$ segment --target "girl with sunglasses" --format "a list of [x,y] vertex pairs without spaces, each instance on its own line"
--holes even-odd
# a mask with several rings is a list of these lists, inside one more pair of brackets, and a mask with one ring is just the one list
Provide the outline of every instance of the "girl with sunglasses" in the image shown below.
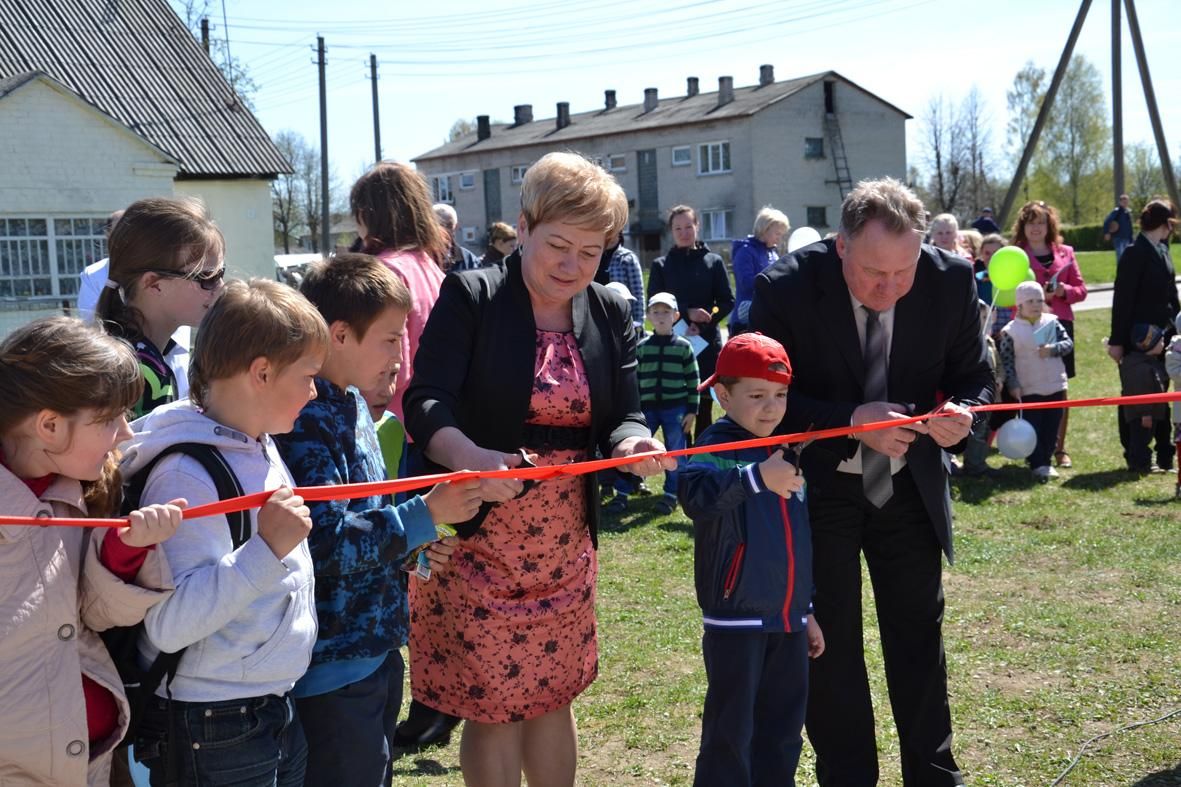
[[196,326],[221,291],[224,274],[224,238],[200,201],[190,198],[149,198],[132,203],[115,226],[108,244],[110,264],[107,278],[95,315],[109,332],[133,344],[146,382],[142,397],[132,411],[135,418],[146,414],[155,408],[178,398],[177,378],[165,359],[172,347],[172,335],[180,326]]

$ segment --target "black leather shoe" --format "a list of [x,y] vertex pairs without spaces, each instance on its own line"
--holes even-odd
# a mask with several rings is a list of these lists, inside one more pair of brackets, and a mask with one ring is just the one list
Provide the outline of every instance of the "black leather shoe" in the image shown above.
[[412,702],[407,719],[398,725],[392,743],[395,748],[405,748],[424,747],[449,744],[452,730],[460,723],[461,719],[435,710],[417,702]]

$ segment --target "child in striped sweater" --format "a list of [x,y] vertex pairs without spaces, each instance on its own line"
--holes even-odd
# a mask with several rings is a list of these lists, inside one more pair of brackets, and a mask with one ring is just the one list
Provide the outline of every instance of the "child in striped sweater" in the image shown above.
[[[663,440],[669,451],[685,447],[687,433],[692,430],[699,402],[698,384],[699,374],[695,355],[689,341],[682,336],[674,335],[673,328],[679,318],[676,297],[670,293],[660,291],[650,297],[646,313],[654,331],[637,344],[638,379],[642,411],[654,436],[658,428],[663,430]],[[677,470],[666,471],[662,497],[656,509],[662,514],[671,514],[677,507]],[[627,509],[627,490],[617,482],[615,497],[605,509],[610,513],[621,513]]]

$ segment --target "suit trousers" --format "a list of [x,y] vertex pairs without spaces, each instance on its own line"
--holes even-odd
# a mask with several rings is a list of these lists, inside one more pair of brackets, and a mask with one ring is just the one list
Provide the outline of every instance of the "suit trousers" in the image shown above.
[[952,732],[947,692],[947,676],[941,629],[944,605],[941,577],[943,552],[908,467],[894,475],[894,494],[879,511],[864,498],[861,476],[836,472],[824,482],[809,484],[809,509],[812,531],[816,618],[825,634],[826,651],[811,663],[806,731],[817,756],[817,777],[821,786],[860,787],[878,782],[878,763],[873,710],[865,662],[862,626],[861,553],[865,558],[873,588],[889,696],[900,741],[902,781],[908,787],[964,784],[951,752]]

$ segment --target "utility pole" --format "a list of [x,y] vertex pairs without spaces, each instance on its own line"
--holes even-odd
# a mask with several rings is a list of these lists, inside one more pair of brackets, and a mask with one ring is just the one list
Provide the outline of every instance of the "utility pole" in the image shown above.
[[201,41],[203,49],[207,55],[210,53],[210,41],[209,22],[207,17],[202,17],[200,21]]
[[324,38],[317,35],[318,68],[319,78],[321,178],[321,223],[320,252],[326,256],[330,251],[329,243],[330,233],[329,176],[327,134],[327,128],[325,54]]
[[[380,162],[382,159],[378,90],[377,67],[376,55],[371,53],[370,58],[370,73],[372,92],[372,102],[374,133],[375,155],[375,162]],[[1113,0],[1115,3],[1119,0]]]
[[1159,114],[1137,17],[1133,0],[1125,0],[1125,6],[1128,18],[1128,25],[1137,62],[1148,112],[1154,134],[1162,169],[1163,178],[1170,198],[1174,205],[1178,205],[1178,189],[1171,160],[1168,153],[1166,140]]
[[1005,226],[1016,197],[1017,192],[1024,180],[1025,173],[1034,151],[1039,137],[1047,119],[1055,97],[1068,66],[1074,48],[1091,4],[1091,0],[1083,0],[1058,64],[1044,98],[1017,169],[1010,184],[998,218],[1000,226]]
[[1118,204],[1120,195],[1124,193],[1125,183],[1122,114],[1121,35],[1121,0],[1112,0],[1112,28],[1111,41],[1112,57],[1113,165],[1114,204]]

